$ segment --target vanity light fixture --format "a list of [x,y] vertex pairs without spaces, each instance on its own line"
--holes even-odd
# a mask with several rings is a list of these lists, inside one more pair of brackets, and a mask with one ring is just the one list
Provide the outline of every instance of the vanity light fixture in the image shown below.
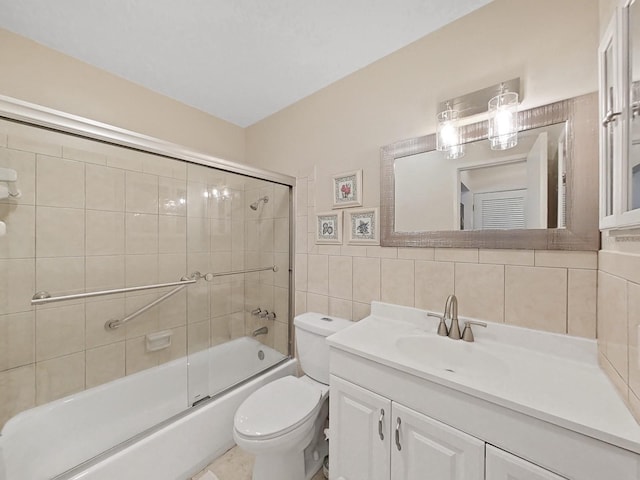
[[501,92],[489,100],[488,105],[489,116],[488,139],[492,150],[504,150],[512,148],[516,146],[518,142],[518,109],[519,97],[518,93],[507,91],[504,83],[500,85]]
[[[437,114],[437,122],[436,145],[437,150],[447,152],[447,159],[458,158],[461,156],[460,151],[460,132],[457,124],[459,116],[459,112],[451,108],[451,104],[447,102],[445,109]],[[464,154],[463,148],[461,153]],[[454,151],[457,153],[452,153]]]
[[[464,95],[439,102],[437,112],[436,150],[445,152],[445,159],[454,159],[461,158],[465,153],[465,142],[474,141],[485,137],[489,139],[491,150],[505,150],[516,146],[518,142],[518,108],[521,95],[520,78],[515,78]],[[488,128],[482,132],[470,132],[468,128],[469,124],[480,122],[488,119]]]

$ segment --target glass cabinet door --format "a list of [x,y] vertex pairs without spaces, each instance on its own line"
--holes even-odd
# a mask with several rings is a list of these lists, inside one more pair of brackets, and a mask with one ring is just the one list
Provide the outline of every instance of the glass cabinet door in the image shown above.
[[629,124],[628,135],[628,153],[626,166],[623,162],[624,181],[623,200],[623,211],[640,210],[640,2],[632,1],[624,10],[628,54],[629,86],[627,116]]
[[600,73],[600,109],[602,125],[600,137],[601,159],[601,223],[603,227],[608,226],[607,222],[612,222],[614,213],[614,187],[615,181],[614,166],[621,156],[621,108],[622,104],[619,85],[619,52],[617,42],[617,17],[614,17],[602,39],[599,51]]

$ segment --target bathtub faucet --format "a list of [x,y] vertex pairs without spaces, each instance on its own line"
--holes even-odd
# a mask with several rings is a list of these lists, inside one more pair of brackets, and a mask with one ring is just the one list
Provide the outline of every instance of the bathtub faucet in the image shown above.
[[252,333],[252,336],[255,337],[260,335],[264,335],[268,334],[268,327],[264,326],[256,330]]

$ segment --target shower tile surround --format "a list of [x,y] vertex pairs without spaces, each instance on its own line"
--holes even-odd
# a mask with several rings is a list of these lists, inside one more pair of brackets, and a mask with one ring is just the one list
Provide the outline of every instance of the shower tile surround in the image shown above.
[[[0,213],[9,233],[0,239],[0,269],[4,274],[0,284],[0,427],[18,412],[247,334],[262,326],[269,326],[269,334],[256,338],[286,354],[288,306],[288,188],[212,169],[16,124],[0,121],[0,165],[17,170],[22,197],[15,200],[0,200]],[[217,272],[275,264],[284,266],[276,274],[268,272],[221,277],[190,286],[116,331],[106,332],[103,325],[109,319],[120,318],[158,297],[160,291],[107,296],[31,307],[29,301],[35,291],[46,290],[54,295],[175,281],[190,271]],[[146,353],[145,334],[168,329],[173,332],[170,348]],[[246,313],[258,306],[277,313],[276,321],[261,320]],[[253,212],[248,205],[265,194],[271,200]]]
[[375,300],[442,312],[447,294],[454,293],[459,297],[459,314],[492,321],[510,323],[525,327],[592,338],[596,338],[596,292],[598,260],[596,252],[461,249],[451,248],[413,248],[369,247],[344,245],[316,245],[313,217],[316,211],[315,188],[326,188],[324,184],[316,185],[315,171],[311,170],[298,177],[296,239],[296,314],[312,311],[359,320],[369,315],[371,301]]

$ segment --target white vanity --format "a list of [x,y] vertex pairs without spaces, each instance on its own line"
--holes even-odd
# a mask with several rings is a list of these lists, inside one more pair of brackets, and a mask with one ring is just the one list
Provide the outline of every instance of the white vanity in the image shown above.
[[597,349],[594,341],[491,323],[484,329],[474,329],[475,342],[470,343],[436,335],[437,319],[427,317],[424,310],[373,302],[371,315],[329,338],[330,352],[330,471],[332,480],[403,480],[407,479],[460,480],[545,480],[566,478],[580,480],[640,480],[640,428],[597,363]]

